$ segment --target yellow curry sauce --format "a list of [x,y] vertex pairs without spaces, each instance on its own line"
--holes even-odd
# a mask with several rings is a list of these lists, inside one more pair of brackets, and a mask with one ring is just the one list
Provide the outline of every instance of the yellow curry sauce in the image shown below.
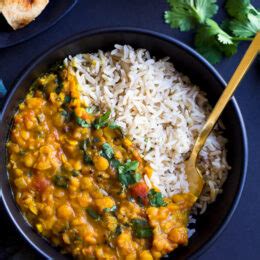
[[103,114],[95,107],[88,107],[80,98],[79,87],[74,77],[65,68],[60,67],[39,78],[33,85],[24,102],[20,104],[18,113],[14,116],[14,124],[10,134],[10,139],[7,145],[9,154],[9,173],[16,200],[28,222],[43,236],[47,238],[56,246],[60,246],[63,252],[72,254],[75,258],[86,259],[157,259],[173,250],[179,245],[186,245],[188,241],[187,223],[190,209],[195,199],[191,194],[181,194],[175,195],[171,198],[164,198],[156,187],[149,189],[143,179],[144,175],[151,177],[152,169],[141,157],[129,138],[123,135],[120,128],[109,119],[109,111]]

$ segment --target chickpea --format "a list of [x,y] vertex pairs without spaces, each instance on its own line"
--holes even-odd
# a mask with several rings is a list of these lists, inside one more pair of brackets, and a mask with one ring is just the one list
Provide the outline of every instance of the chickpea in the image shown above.
[[185,245],[188,241],[188,235],[187,228],[183,227],[178,227],[180,228],[173,228],[169,234],[169,239],[173,242],[179,244],[183,244]]
[[98,208],[100,212],[104,212],[102,211],[106,208],[112,208],[115,204],[114,200],[111,198],[107,196],[106,197],[98,199],[95,200],[95,203]]
[[24,140],[28,140],[30,137],[30,133],[28,131],[22,130],[21,132],[21,136]]
[[14,181],[15,184],[18,189],[25,189],[27,186],[27,184],[24,178],[22,177],[18,177],[20,178],[16,178]]
[[141,252],[140,256],[140,260],[153,260],[153,257],[149,251],[150,250],[145,250]]
[[109,165],[109,163],[107,159],[101,156],[95,156],[93,159],[94,165],[97,170],[102,171],[106,171],[104,170],[108,169]]
[[57,214],[59,218],[66,219],[71,219],[69,218],[73,217],[74,213],[73,209],[71,208],[72,207],[66,204],[65,204],[61,206],[60,206],[57,211]]
[[26,167],[32,167],[35,161],[32,155],[33,154],[26,154],[24,158],[24,163]]
[[81,189],[86,190],[90,190],[93,186],[93,182],[92,178],[87,177],[83,177],[81,180]]
[[86,207],[90,204],[92,200],[89,194],[85,192],[83,193],[79,196],[78,197],[78,202],[81,207]]

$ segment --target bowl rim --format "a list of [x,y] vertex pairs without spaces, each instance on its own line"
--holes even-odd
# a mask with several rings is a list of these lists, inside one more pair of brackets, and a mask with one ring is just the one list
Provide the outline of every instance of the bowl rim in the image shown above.
[[[34,68],[47,56],[56,51],[85,37],[90,37],[96,35],[110,33],[130,33],[143,34],[160,39],[175,45],[191,55],[192,56],[205,66],[214,77],[220,82],[224,89],[227,84],[226,82],[213,65],[212,65],[203,57],[191,47],[179,40],[171,36],[158,32],[152,30],[134,27],[105,27],[86,30],[72,35],[65,39],[59,40],[57,44],[53,44],[47,51],[43,51],[32,60],[30,65],[24,67],[22,74],[19,74],[14,82],[13,87],[9,93],[7,98],[4,103],[0,117],[0,125],[4,126],[3,117],[10,100],[13,95],[19,87],[21,83]],[[248,162],[248,142],[245,124],[238,104],[234,96],[229,100],[232,104],[240,125],[242,137],[243,152],[244,162],[241,169],[241,176],[237,194],[235,196],[231,207],[227,213],[225,220],[221,224],[218,230],[212,235],[208,241],[207,241],[190,256],[190,258],[197,258],[208,250],[219,237],[225,229],[230,221],[239,203],[246,179]],[[3,193],[1,197],[1,189],[0,192],[0,198],[2,197],[3,204],[7,212],[13,223],[19,231],[23,238],[38,252],[43,256],[49,258],[49,255],[47,254],[27,236],[17,222],[10,209]],[[1,169],[5,166],[0,166]]]

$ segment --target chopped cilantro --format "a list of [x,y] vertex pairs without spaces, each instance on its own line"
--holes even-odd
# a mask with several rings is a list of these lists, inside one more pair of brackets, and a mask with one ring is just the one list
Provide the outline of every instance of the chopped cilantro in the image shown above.
[[86,110],[86,112],[92,115],[98,112],[99,110],[100,109],[96,106],[90,106],[92,107],[87,107]]
[[53,178],[53,182],[55,185],[56,186],[62,188],[67,189],[69,185],[69,177],[62,175],[55,175]]
[[92,208],[90,207],[86,209],[87,212],[90,217],[96,220],[101,220],[101,216]]
[[161,192],[157,192],[153,189],[151,189],[148,194],[149,201],[151,206],[158,207],[165,206],[167,205],[164,200],[162,195]]
[[71,99],[71,96],[67,95],[66,95],[64,99],[64,103],[67,103],[65,104],[70,103]]
[[106,126],[108,124],[110,115],[111,113],[111,111],[107,111],[106,113],[99,117],[95,120],[93,125],[95,129],[99,129]]
[[106,158],[110,160],[113,158],[114,154],[113,148],[107,143],[104,143],[102,146],[102,150],[101,155]]
[[77,124],[82,127],[85,128],[90,128],[91,126],[92,125],[88,123],[88,122],[81,118],[76,116],[75,119]]
[[111,167],[115,168],[116,169],[119,167],[120,163],[117,159],[112,159],[110,162]]
[[92,164],[92,160],[90,156],[86,151],[83,156],[83,160],[85,164]]
[[75,170],[73,172],[72,170],[72,175],[73,177],[77,177],[80,176],[80,172]]
[[79,146],[80,150],[86,151],[88,146],[90,145],[90,141],[88,137],[87,139],[84,140],[79,143]]
[[115,204],[113,207],[109,208],[105,208],[104,211],[105,213],[114,212],[116,211],[117,207]]
[[131,221],[134,236],[138,238],[151,238],[153,233],[151,228],[147,221],[143,219],[133,219],[132,222]]
[[126,187],[133,184],[137,182],[141,179],[141,177],[139,173],[133,173],[138,167],[139,163],[136,161],[132,161],[128,160],[125,164],[121,165],[118,166],[118,177],[121,184]]

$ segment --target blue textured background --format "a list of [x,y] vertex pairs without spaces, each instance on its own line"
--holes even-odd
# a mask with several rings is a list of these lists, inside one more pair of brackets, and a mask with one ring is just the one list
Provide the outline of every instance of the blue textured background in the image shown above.
[[[162,17],[164,12],[168,7],[165,0],[98,0],[94,1],[90,0],[80,0],[77,6],[64,18],[57,24],[48,31],[29,41],[17,46],[0,50],[0,76],[8,88],[11,88],[15,79],[31,61],[54,44],[78,32],[89,29],[113,26],[132,26],[149,29],[167,34],[176,38],[184,42],[193,47],[193,33],[181,33],[176,30],[170,29],[168,25],[164,24]],[[258,61],[252,66],[235,95],[241,109],[245,122],[247,130],[249,142],[249,159],[248,176],[242,197],[239,205],[234,215],[227,228],[209,250],[202,255],[199,259],[260,259],[260,175],[259,171],[260,165],[259,161],[260,155],[260,62]],[[36,256],[30,248],[21,238],[11,223],[3,209],[2,203],[0,203],[0,259],[5,259],[10,256],[13,259],[21,259],[36,258]],[[235,56],[220,63],[216,67],[224,79],[228,81],[243,55],[249,43],[242,43],[239,48],[239,52]],[[217,1],[221,7],[216,19],[221,19],[226,16],[223,7],[223,1]],[[260,7],[260,0],[251,1],[255,6]]]

